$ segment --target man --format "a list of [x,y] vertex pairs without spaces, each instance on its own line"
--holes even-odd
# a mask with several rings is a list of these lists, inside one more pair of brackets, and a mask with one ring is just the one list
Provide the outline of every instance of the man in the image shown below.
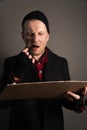
[[[36,10],[31,12],[24,17],[22,23],[22,37],[25,43],[25,47],[20,54],[16,55],[17,56],[10,57],[5,60],[4,69],[3,75],[2,76],[0,86],[2,92],[4,88],[7,84],[15,83],[32,82],[47,81],[51,81],[58,80],[56,81],[65,80],[70,80],[70,78],[67,60],[64,58],[60,57],[55,54],[49,49],[48,50],[47,45],[49,38],[50,33],[48,20],[44,13],[40,11]],[[20,130],[18,129],[25,130],[64,130],[63,114],[62,110],[62,106],[75,111],[78,112],[82,112],[84,108],[83,100],[83,96],[86,92],[86,88],[83,89],[83,90],[77,93],[68,92],[60,98],[54,99],[37,99],[17,100],[5,102],[0,102],[3,104],[1,105],[0,106],[2,108],[7,107],[11,104],[11,114],[10,121],[9,130]]]

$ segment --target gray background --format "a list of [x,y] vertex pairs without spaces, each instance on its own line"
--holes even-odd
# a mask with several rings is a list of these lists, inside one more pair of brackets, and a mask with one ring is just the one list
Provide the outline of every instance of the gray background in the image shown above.
[[[0,76],[1,76],[3,68],[3,62],[6,57],[11,56],[17,54],[23,49],[24,45],[24,44],[21,37],[21,21],[25,14],[33,10],[38,9],[42,10],[48,17],[50,25],[50,32],[51,32],[50,36],[50,40],[48,44],[48,47],[57,54],[59,55],[67,58],[69,64],[69,68],[72,81],[73,80],[87,80],[87,53],[86,55],[87,47],[87,0],[36,0],[0,0]],[[80,114],[75,113],[75,112],[64,109],[65,126],[65,130],[87,130],[87,110]],[[0,130],[6,130],[9,122],[9,114],[10,108],[4,110],[0,110]]]

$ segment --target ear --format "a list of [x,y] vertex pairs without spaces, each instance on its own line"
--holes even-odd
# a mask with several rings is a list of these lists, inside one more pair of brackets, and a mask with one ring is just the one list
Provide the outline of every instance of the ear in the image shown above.
[[47,37],[47,43],[49,40],[49,33]]

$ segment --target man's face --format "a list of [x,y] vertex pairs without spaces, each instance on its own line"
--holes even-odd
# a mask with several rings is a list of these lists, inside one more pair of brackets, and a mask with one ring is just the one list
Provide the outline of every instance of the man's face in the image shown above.
[[46,46],[49,39],[49,33],[48,35],[47,29],[44,23],[39,20],[27,20],[24,24],[22,35],[23,38],[25,42],[26,47],[28,47],[30,52],[33,56],[40,56],[44,53],[45,49]]

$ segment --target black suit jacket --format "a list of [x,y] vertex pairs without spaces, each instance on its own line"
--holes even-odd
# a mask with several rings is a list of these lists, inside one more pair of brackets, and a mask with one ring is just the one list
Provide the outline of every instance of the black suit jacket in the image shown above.
[[[61,98],[55,99],[35,99],[19,100],[4,102],[4,104],[0,105],[2,108],[10,105],[12,106],[11,111],[9,130],[20,130],[18,129],[25,130],[64,130],[63,114],[62,110],[62,106],[64,106],[70,109],[76,109],[75,104],[69,102],[65,99],[62,96]],[[8,58],[5,61],[4,68],[4,72],[1,79],[0,85],[1,91],[3,90],[7,83],[12,83],[13,81],[11,74],[12,73],[16,76],[20,78],[22,80],[19,82],[39,82],[39,79],[37,75],[37,71],[31,61],[27,57],[24,53],[20,53],[19,55]],[[48,49],[48,62],[45,66],[43,77],[43,81],[70,80],[69,71],[67,61],[65,58],[60,57],[53,53]]]

